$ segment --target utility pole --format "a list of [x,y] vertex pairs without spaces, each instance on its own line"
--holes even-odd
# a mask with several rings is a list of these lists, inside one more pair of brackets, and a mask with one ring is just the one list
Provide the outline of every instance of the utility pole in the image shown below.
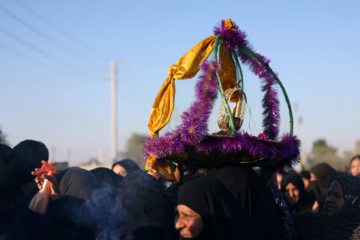
[[48,161],[51,163],[54,163],[55,161],[55,153],[56,149],[55,151],[55,146],[51,146],[50,150],[49,159]]
[[[295,126],[295,130],[296,130],[294,134],[301,140],[302,140],[302,117],[298,115],[299,107],[297,103],[295,103],[293,107],[294,111]],[[297,170],[300,171],[302,166],[306,167],[307,165],[307,152],[305,148],[302,148],[301,151],[300,156],[300,160],[301,160],[298,166],[297,165]]]
[[111,157],[113,162],[115,162],[117,157],[118,148],[116,147],[118,146],[117,139],[117,64],[114,60],[110,62],[111,68]]
[[99,148],[98,155],[98,160],[100,164],[103,164],[104,162],[104,152],[103,148]]
[[68,162],[69,166],[71,165],[70,162],[70,153],[71,155],[70,149],[66,149],[66,162]]

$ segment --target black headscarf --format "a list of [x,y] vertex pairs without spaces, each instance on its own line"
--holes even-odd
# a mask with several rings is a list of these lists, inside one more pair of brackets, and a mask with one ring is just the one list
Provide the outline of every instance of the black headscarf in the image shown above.
[[311,197],[315,199],[319,204],[319,208],[320,212],[324,212],[325,211],[324,206],[325,199],[332,181],[335,179],[336,175],[336,170],[332,168],[329,164],[325,163],[321,163],[314,166],[311,171],[315,176],[317,180],[315,181],[310,181],[307,191]]
[[118,175],[108,168],[100,167],[89,171],[96,177],[100,184],[100,188],[97,192],[97,199],[103,211],[107,216],[108,223],[108,227],[107,232],[114,228],[118,227],[119,222],[120,220],[118,210],[119,212],[119,207],[117,203],[117,198],[120,192],[120,184],[123,178],[121,175]]
[[19,171],[20,166],[20,160],[15,152],[9,146],[2,144],[0,144],[0,192],[4,192],[9,193],[15,195],[20,191],[22,184],[21,171]]
[[112,166],[112,170],[114,167],[114,166],[119,165],[123,167],[127,172],[128,173],[135,171],[140,170],[140,168],[135,161],[134,161],[130,159],[123,159],[123,160],[115,162]]
[[45,144],[39,141],[31,140],[24,140],[16,145],[13,149],[17,153],[20,158],[22,163],[20,166],[23,172],[24,183],[33,182],[35,177],[35,176],[31,174],[32,170],[33,172],[35,168],[41,168],[41,160],[48,161],[49,157],[49,152]]
[[200,215],[204,224],[204,227],[199,236],[193,239],[205,239],[209,240],[222,239],[261,239],[262,237],[256,226],[246,213],[241,208],[226,187],[218,180],[214,178],[204,177],[200,177],[183,184],[180,188],[178,195],[178,204],[182,204],[187,206]]
[[287,184],[292,183],[299,191],[299,200],[297,204],[292,205],[288,202],[288,206],[290,206],[290,211],[293,212],[312,212],[313,201],[308,195],[304,188],[304,184],[301,177],[295,172],[296,171],[290,170],[283,178],[281,184],[281,190],[284,194]]
[[173,219],[170,219],[172,210],[169,198],[164,185],[164,181],[156,178],[150,175],[144,170],[132,171],[124,177],[120,185],[120,200],[122,208],[122,226],[118,229],[121,239],[162,239],[168,226],[173,223]]
[[247,167],[236,165],[225,165],[227,166],[215,168],[206,175],[209,177],[213,177],[219,179],[230,191],[233,196],[238,202],[242,208],[250,217],[265,235],[270,239],[286,239],[286,234],[281,211],[276,204],[273,198],[271,191],[263,185],[259,177],[251,167]]
[[309,240],[322,239],[336,240],[341,239],[352,239],[350,240],[360,239],[360,197],[360,178],[348,175],[344,175],[336,178],[340,183],[342,187],[345,205],[341,211],[332,217],[327,216],[324,214],[304,213],[294,214],[294,216],[297,226],[299,236],[303,239],[311,239]]
[[62,172],[60,177],[57,179],[61,179],[59,186],[63,196],[59,199],[49,204],[50,209],[54,222],[51,229],[47,232],[47,239],[79,239],[94,238],[102,226],[104,214],[101,212],[100,201],[99,202],[96,195],[100,187],[99,183],[93,174],[87,170],[76,167],[72,167]]
[[336,170],[326,163],[321,163],[317,165],[316,165],[313,167],[311,172],[315,175],[317,180],[316,180],[318,188],[319,189],[321,194],[326,195],[327,195],[327,193],[332,181],[335,179],[336,175]]
[[0,213],[0,239],[23,239],[25,240],[30,239],[25,228],[21,223],[17,215],[18,215],[14,206],[14,201],[16,194],[20,191],[22,183],[17,179],[22,176],[20,176],[20,172],[18,172],[18,167],[17,163],[19,160],[16,156],[15,152],[8,146],[0,143],[0,206],[1,204]]
[[310,172],[306,170],[302,170],[304,171],[301,171],[299,175],[303,178],[305,178],[309,180],[310,180]]
[[[102,188],[105,188],[112,192],[114,191],[118,192],[120,188],[120,184],[123,178],[121,175],[118,175],[108,168],[100,167],[90,170],[90,172],[96,177],[100,184]],[[119,193],[115,194],[118,195],[118,194]]]

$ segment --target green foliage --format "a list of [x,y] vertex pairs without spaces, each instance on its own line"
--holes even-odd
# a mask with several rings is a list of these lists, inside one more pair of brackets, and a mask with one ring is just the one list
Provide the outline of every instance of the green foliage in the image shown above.
[[327,144],[325,139],[320,139],[316,140],[313,144],[314,149],[315,148],[320,147],[327,147]]
[[149,137],[146,135],[134,133],[133,133],[131,137],[128,139],[127,144],[127,148],[125,152],[119,153],[119,160],[126,158],[129,158],[133,160],[138,164],[141,169],[144,169],[146,161],[143,157],[143,146],[147,137]]
[[6,137],[7,139],[7,135],[3,133],[3,131],[1,129],[1,124],[0,127],[0,143],[2,144],[6,144],[4,145],[10,146],[10,144],[7,140]]
[[341,160],[337,154],[337,148],[332,147],[328,145],[325,139],[318,139],[313,143],[313,147],[311,152],[311,156],[309,159],[309,163],[313,166],[320,163],[325,162],[327,163],[337,170],[343,170],[343,165]]

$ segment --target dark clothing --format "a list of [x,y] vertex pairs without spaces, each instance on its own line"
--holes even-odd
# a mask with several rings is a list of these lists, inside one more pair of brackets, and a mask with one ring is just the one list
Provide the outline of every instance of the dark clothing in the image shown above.
[[128,173],[123,179],[120,185],[120,193],[119,197],[122,207],[121,212],[122,224],[118,230],[121,239],[163,239],[167,228],[173,225],[173,219],[171,219],[171,213],[173,210],[169,197],[164,185],[164,181],[156,178],[150,175],[144,170],[139,170]]
[[288,201],[288,205],[290,209],[290,212],[294,213],[299,212],[312,212],[312,207],[314,203],[314,201],[308,194],[305,190],[304,188],[304,184],[301,177],[294,171],[291,170],[284,176],[281,182],[281,189],[284,194],[286,191],[286,186],[290,183],[292,183],[299,191],[299,201],[295,204],[290,204]]
[[5,192],[15,195],[21,190],[21,186],[23,185],[23,181],[22,176],[23,172],[20,170],[21,166],[21,160],[16,154],[9,146],[0,143],[0,193]]
[[360,239],[360,210],[359,206],[360,202],[360,178],[352,176],[342,176],[337,178],[342,187],[345,205],[341,211],[332,217],[327,216],[323,214],[305,213],[307,214],[293,214],[300,239],[309,240],[322,239],[337,240],[339,239],[343,240],[352,239],[350,240]]
[[135,171],[140,170],[140,168],[136,163],[136,162],[130,159],[126,159],[119,161],[115,162],[112,166],[112,170],[113,169],[115,165],[119,165],[123,167],[127,172],[128,173]]
[[212,178],[201,177],[186,183],[181,186],[178,195],[178,205],[181,204],[185,205],[200,215],[204,225],[204,226],[198,237],[192,238],[198,240],[202,239],[207,240],[234,239],[264,239],[257,227],[249,217],[242,209],[225,186],[219,180]]
[[100,185],[94,175],[88,171],[77,167],[73,167],[66,170],[59,176],[60,182],[59,186],[63,196],[55,201],[49,203],[49,207],[53,221],[53,223],[47,233],[46,239],[94,239],[100,229],[106,221],[104,221],[104,214],[100,211],[96,195]]
[[94,169],[90,171],[97,179],[100,184],[100,190],[101,194],[97,194],[100,202],[105,211],[110,212],[116,205],[116,199],[120,192],[120,185],[123,178],[121,175],[118,175],[111,170],[107,168],[100,167]]
[[16,215],[16,213],[15,209],[14,209],[4,212],[0,212],[0,240],[27,240],[31,239],[28,236],[27,232],[20,222]]
[[116,190],[114,191],[119,191],[121,180],[122,182],[123,177],[114,173],[111,169],[102,167],[99,167],[89,171],[97,178],[102,188],[108,188]]
[[320,163],[313,167],[311,172],[315,175],[316,179],[316,181],[310,181],[307,191],[310,196],[318,202],[319,206],[319,211],[323,213],[325,213],[324,205],[326,196],[331,183],[335,178],[336,176],[336,172],[331,166],[326,163]]
[[17,214],[15,206],[8,210],[5,210],[5,206],[14,206],[14,201],[15,197],[21,189],[22,183],[20,167],[20,160],[15,153],[9,146],[0,143],[0,208],[4,210],[0,210],[0,240],[29,239],[28,235],[25,229],[19,220]]
[[44,235],[46,230],[46,227],[50,225],[52,221],[51,216],[49,208],[44,215],[31,211],[29,208],[30,203],[33,198],[38,192],[39,190],[37,186],[36,186],[31,189],[31,191],[25,196],[22,192],[16,197],[15,202],[15,206],[20,221],[27,231],[29,236],[32,240],[37,240],[44,239]]
[[222,167],[216,168],[207,174],[207,177],[211,177],[219,179],[226,186],[245,212],[246,212],[268,239],[286,239],[286,234],[281,211],[276,204],[271,193],[270,189],[265,188],[256,172],[252,168],[235,165],[230,165]]

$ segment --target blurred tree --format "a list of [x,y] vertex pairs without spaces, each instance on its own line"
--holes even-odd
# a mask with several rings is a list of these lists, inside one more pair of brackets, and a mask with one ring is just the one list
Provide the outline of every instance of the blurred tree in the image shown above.
[[340,159],[337,154],[337,148],[332,147],[327,145],[326,140],[324,139],[318,139],[313,143],[313,147],[311,152],[311,156],[309,158],[309,163],[313,166],[320,163],[325,162],[327,163],[335,169],[339,171],[343,171],[344,167],[342,161],[340,161]]
[[313,147],[316,148],[324,148],[328,147],[325,139],[319,139],[317,140],[313,143]]
[[2,144],[6,144],[4,145],[10,146],[10,143],[7,141],[6,136],[7,138],[6,134],[3,133],[1,129],[1,124],[0,126],[0,143]]
[[127,142],[127,150],[124,152],[119,153],[119,160],[126,158],[129,158],[133,160],[138,164],[141,169],[145,169],[145,165],[146,159],[143,158],[143,146],[148,136],[146,135],[134,133],[132,135]]

